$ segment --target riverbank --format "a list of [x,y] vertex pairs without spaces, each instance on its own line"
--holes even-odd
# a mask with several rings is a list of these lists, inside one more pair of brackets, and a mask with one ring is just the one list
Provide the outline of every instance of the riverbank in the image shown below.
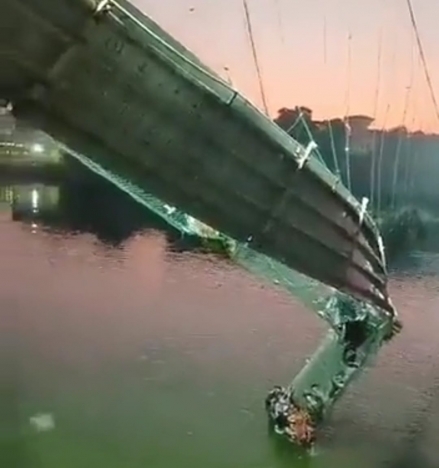
[[411,207],[405,207],[393,212],[382,213],[376,220],[382,235],[387,257],[387,260],[391,262],[397,258],[413,249],[418,248],[426,239],[428,235],[429,226],[422,213],[419,209]]

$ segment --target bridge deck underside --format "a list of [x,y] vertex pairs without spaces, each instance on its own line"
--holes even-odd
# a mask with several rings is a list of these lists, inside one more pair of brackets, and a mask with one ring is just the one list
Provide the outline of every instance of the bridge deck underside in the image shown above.
[[314,278],[387,307],[385,270],[373,223],[366,214],[365,223],[359,228],[359,205],[333,175],[311,157],[301,170],[298,163],[303,154],[303,149],[152,22],[137,12],[126,2],[121,1],[110,11],[97,18],[92,15],[93,0],[4,0],[0,9],[0,57],[2,64],[0,75],[0,94],[13,102],[16,115],[29,121],[79,153],[85,154],[97,163],[236,239],[243,241],[250,239],[253,247]]

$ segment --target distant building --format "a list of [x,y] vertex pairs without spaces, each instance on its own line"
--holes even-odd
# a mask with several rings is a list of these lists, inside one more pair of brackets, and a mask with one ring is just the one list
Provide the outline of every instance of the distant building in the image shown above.
[[0,135],[4,136],[5,135],[12,135],[12,134],[15,130],[15,120],[6,107],[0,107]]
[[298,106],[300,107],[296,108],[299,113],[306,119],[310,121],[312,121],[313,113],[313,111],[309,108],[305,106]]
[[346,117],[346,122],[350,132],[350,149],[352,153],[361,154],[366,154],[373,151],[374,137],[373,139],[374,132],[370,128],[371,124],[373,123],[374,119],[368,116],[362,115],[354,115]]
[[287,131],[297,126],[301,120],[311,122],[313,113],[311,109],[307,107],[303,106],[297,106],[293,108],[282,108],[278,111],[278,115],[274,121],[282,128]]

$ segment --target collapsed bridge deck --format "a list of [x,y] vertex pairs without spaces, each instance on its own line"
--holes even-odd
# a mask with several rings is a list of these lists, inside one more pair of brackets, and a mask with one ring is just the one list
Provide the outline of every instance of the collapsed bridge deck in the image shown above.
[[372,220],[335,176],[313,157],[313,148],[303,148],[151,20],[124,0],[105,2],[90,0],[3,0],[0,9],[0,96],[13,104],[14,114],[46,132],[68,147],[142,188],[239,241],[250,242],[252,247],[309,276],[362,299],[367,299],[387,310],[392,310],[387,294],[387,280],[384,257],[378,232]]

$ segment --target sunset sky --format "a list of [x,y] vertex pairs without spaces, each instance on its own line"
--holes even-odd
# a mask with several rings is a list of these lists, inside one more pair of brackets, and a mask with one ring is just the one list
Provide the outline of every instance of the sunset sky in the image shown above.
[[[373,116],[379,68],[381,75],[376,116],[378,126],[402,125],[406,98],[408,105],[405,122],[408,127],[439,132],[439,125],[421,64],[405,0],[247,0],[251,14],[255,40],[261,64],[263,81],[271,116],[276,116],[278,108],[304,104],[312,108],[316,118],[362,113]],[[220,74],[225,77],[227,67],[234,86],[257,105],[261,106],[257,77],[247,34],[242,0],[132,0],[135,5],[155,20]],[[439,0],[412,0],[435,91],[439,100]],[[382,66],[378,67],[380,34],[382,38]],[[351,51],[351,67],[348,66],[349,42]]]

